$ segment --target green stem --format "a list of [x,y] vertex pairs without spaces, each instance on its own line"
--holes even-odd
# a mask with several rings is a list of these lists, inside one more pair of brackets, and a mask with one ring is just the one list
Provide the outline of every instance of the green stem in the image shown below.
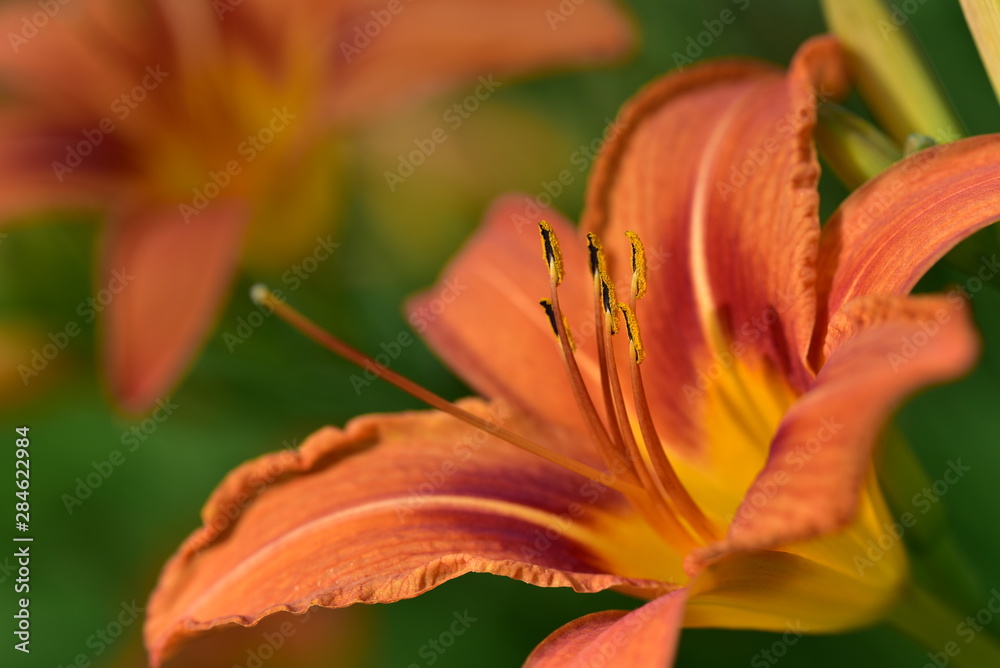
[[939,595],[949,604],[963,609],[983,605],[981,600],[983,588],[982,580],[970,565],[962,549],[950,532],[945,531],[937,539],[930,548],[926,550],[917,558],[913,558],[915,571],[922,569],[928,583],[933,587],[935,593]]
[[[984,666],[1000,666],[1000,643],[974,619],[979,611],[970,611],[965,614],[958,613],[935,597],[915,585],[911,585],[907,595],[889,615],[888,621],[926,651],[927,658],[938,665],[950,665],[959,668],[980,668]],[[992,598],[983,601],[983,609],[988,610],[991,618],[994,614],[987,605],[1000,606],[1000,594],[991,592]]]

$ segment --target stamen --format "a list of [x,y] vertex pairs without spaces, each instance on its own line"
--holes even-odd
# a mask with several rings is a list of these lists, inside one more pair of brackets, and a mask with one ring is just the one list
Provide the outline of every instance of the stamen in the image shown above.
[[714,525],[708,519],[683,485],[672,466],[656,430],[648,403],[639,365],[645,357],[638,322],[634,312],[635,296],[633,289],[632,306],[621,304],[621,309],[625,317],[633,354],[630,359],[631,378],[636,417],[650,462],[659,481],[676,510],[687,522],[695,532],[707,542],[718,540],[720,536]]
[[616,293],[614,286],[606,271],[602,271],[600,275],[601,287],[601,293],[604,311],[610,322],[611,334],[617,334],[619,327],[619,323]]
[[663,503],[655,503],[645,510],[650,517],[650,521],[656,523],[673,542],[691,547],[695,545],[695,541],[670,508],[669,498],[656,479],[654,471],[650,471],[646,460],[643,456],[634,435],[628,415],[612,348],[613,344],[611,338],[613,334],[609,321],[606,317],[601,332],[604,343],[604,349],[610,352],[602,357],[601,361],[605,377],[609,380],[609,394],[612,399],[614,422],[618,431],[622,436],[629,460],[637,474],[639,482],[651,497],[661,499]]
[[[628,462],[627,454],[623,449],[619,438],[612,440],[596,409],[573,353],[568,334],[567,322],[562,313],[558,295],[557,273],[552,270],[553,263],[549,262],[551,300],[544,300],[549,303],[554,313],[549,322],[559,324],[557,331],[563,360],[578,407],[588,427],[591,436],[606,465],[610,468],[614,466],[616,459]],[[558,248],[558,241],[553,230],[543,221],[539,226],[542,234],[543,248]],[[636,481],[636,472],[631,468],[627,470],[631,479]],[[611,424],[615,424],[613,418],[609,416]],[[644,489],[642,496],[647,496]]]
[[627,304],[620,303],[619,306],[623,314],[626,326],[626,330],[630,343],[630,349],[636,364],[641,364],[645,357],[645,353],[637,320],[633,311]]
[[[559,330],[556,324],[556,318],[552,303],[550,299],[544,299],[539,302],[545,311],[551,326],[556,337],[559,338]],[[571,350],[575,352],[576,348],[575,342],[569,327],[567,319],[563,315],[563,327]]]
[[616,306],[617,302],[615,287],[607,271],[607,266],[602,244],[598,236],[592,232],[587,234],[591,270],[604,312],[610,317],[612,333],[617,333],[619,326]]
[[[603,288],[601,280],[601,272],[604,268],[604,255],[602,251],[601,242],[594,233],[587,233],[587,248],[590,254],[590,272],[594,279],[594,332],[603,332],[606,318],[603,303]],[[604,409],[609,432],[617,453],[623,454],[625,450],[625,444],[621,434],[616,427],[614,402],[611,397],[611,387],[608,380],[608,365],[603,361],[607,359],[608,351],[604,344],[604,336],[597,336],[597,358],[600,363],[601,377],[601,393],[604,400]]]
[[[602,276],[606,271],[606,263],[602,244],[598,236],[592,232],[587,234],[590,268],[594,283],[594,308],[595,332],[603,332],[606,316],[606,306],[610,298],[609,294],[606,298]],[[598,336],[597,341],[602,394],[609,431],[613,440],[617,452],[624,453],[624,441],[619,429],[614,428],[616,424],[615,409],[611,392],[607,366],[602,362],[608,354],[604,336]]]
[[630,230],[625,232],[631,243],[632,249],[632,263],[633,281],[632,292],[636,299],[644,297],[647,290],[647,280],[648,270],[644,246],[637,233]]
[[606,463],[612,455],[627,463],[634,478],[647,492],[647,497],[635,501],[636,508],[672,544],[685,551],[698,545],[695,539],[674,513],[641,453],[632,430],[615,366],[611,337],[618,327],[618,312],[615,288],[607,272],[605,256],[599,237],[590,232],[587,236],[591,271],[594,282],[594,312],[601,383],[612,448],[607,454],[602,450]]
[[538,223],[541,232],[543,253],[546,262],[550,273],[554,280],[556,285],[561,284],[564,276],[564,270],[563,257],[560,249],[558,240],[550,224],[544,220]]
[[428,405],[459,419],[508,443],[557,465],[614,489],[627,496],[646,495],[644,490],[621,480],[612,474],[607,474],[559,453],[550,450],[506,429],[461,408],[403,376],[377,363],[371,358],[342,342],[277,297],[265,285],[257,284],[251,288],[251,297],[254,302],[271,310],[300,332],[337,355],[361,367],[372,371],[379,377]]
[[602,244],[596,234],[591,232],[587,234],[591,274],[596,277],[600,275],[602,271],[606,270]]

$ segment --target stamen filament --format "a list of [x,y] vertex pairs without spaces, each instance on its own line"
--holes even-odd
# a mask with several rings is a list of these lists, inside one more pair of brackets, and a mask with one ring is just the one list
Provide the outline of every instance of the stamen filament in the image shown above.
[[[613,467],[615,454],[622,455],[612,442],[598,414],[576,361],[569,339],[565,319],[559,302],[556,278],[550,268],[550,281],[551,293],[550,302],[553,315],[552,319],[557,325],[557,336],[563,361],[569,377],[571,387],[581,413],[608,468]],[[636,473],[629,468],[630,476],[634,481]],[[644,489],[641,496],[645,496]]]
[[620,305],[625,320],[631,348],[630,371],[636,415],[649,458],[657,477],[677,511],[702,538],[709,542],[720,539],[719,533],[691,496],[677,475],[667,456],[655,427],[645,392],[640,366],[645,357],[636,311],[638,299],[644,297],[648,288],[648,268],[644,246],[638,234],[630,230],[625,233],[631,244],[632,250],[631,264],[633,272],[628,305]]
[[650,492],[660,495],[635,442],[627,416],[621,417],[619,410],[624,414],[624,402],[618,385],[619,406],[615,406],[614,393],[617,377],[612,378],[613,369],[606,362],[613,357],[609,336],[615,331],[618,316],[616,299],[613,286],[603,266],[603,255],[596,237],[590,236],[591,269],[595,273],[596,315],[601,354],[602,386],[605,390],[610,432],[615,435],[614,443],[606,431],[581,374],[568,340],[568,330],[558,297],[558,287],[562,274],[556,269],[557,263],[549,260],[549,248],[559,248],[554,233],[545,223],[540,223],[544,250],[549,269],[551,298],[543,302],[560,342],[562,355],[576,400],[601,455],[608,467],[613,467],[615,457],[626,463],[630,479],[642,486],[643,494],[632,501],[652,526],[658,527],[663,537],[683,551],[696,547],[696,542],[670,509],[652,496]]
[[[605,271],[605,260],[601,243],[598,237],[593,233],[587,234],[591,273],[594,281],[594,316],[595,332],[601,332],[605,319],[602,295],[602,275]],[[613,428],[615,421],[615,412],[607,369],[604,364],[600,364],[601,386],[607,422],[616,449],[620,452],[624,452],[624,445],[620,432]],[[608,353],[604,336],[597,336],[598,358],[602,361]]]
[[669,496],[665,496],[653,472],[651,472],[635,438],[627,411],[613,351],[612,332],[609,314],[602,312],[601,335],[605,342],[604,349],[610,352],[601,359],[602,368],[610,382],[609,387],[618,432],[622,434],[628,457],[637,475],[639,482],[651,497],[660,499],[665,503],[653,503],[647,513],[652,515],[651,522],[658,524],[670,541],[683,546],[687,549],[695,548],[696,542],[688,531],[680,522],[669,506]]
[[598,334],[598,354],[602,386],[611,433],[620,452],[631,461],[643,486],[656,491],[639,453],[625,409],[625,405],[614,361],[614,352],[611,337],[616,332],[617,314],[615,290],[606,269],[606,261],[601,241],[595,233],[587,233],[591,269],[594,279],[595,303],[595,330]]
[[361,367],[370,369],[379,377],[428,405],[541,458],[620,492],[628,496],[644,495],[645,491],[626,482],[618,480],[613,474],[607,474],[559,453],[547,449],[521,436],[461,408],[403,376],[378,364],[371,358],[346,344],[324,330],[305,316],[278,298],[265,285],[255,284],[251,290],[251,297],[255,303],[270,309],[297,330],[335,354]]
[[659,480],[676,510],[687,522],[698,535],[707,542],[714,542],[721,537],[712,522],[707,518],[679,479],[667,456],[654,424],[645,391],[641,373],[640,364],[644,356],[635,310],[638,295],[635,288],[637,281],[633,278],[633,288],[630,292],[629,306],[621,305],[627,325],[631,348],[630,363],[631,380],[636,416],[651,464]]

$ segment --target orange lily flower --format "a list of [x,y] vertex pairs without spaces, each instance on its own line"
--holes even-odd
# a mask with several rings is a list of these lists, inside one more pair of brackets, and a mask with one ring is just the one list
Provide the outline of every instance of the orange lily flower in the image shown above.
[[[553,29],[544,17],[549,3],[538,0],[423,0],[416,2],[219,0],[126,2],[98,0],[35,2],[4,3],[0,23],[7,47],[0,50],[0,78],[7,94],[0,125],[0,218],[8,219],[38,210],[81,209],[100,212],[106,219],[97,285],[105,288],[113,278],[116,294],[103,307],[103,354],[112,394],[126,410],[142,411],[171,387],[204,340],[234,274],[246,238],[256,239],[279,226],[273,212],[325,199],[331,186],[320,166],[329,163],[331,131],[361,123],[401,103],[479,76],[484,91],[496,85],[493,76],[620,55],[631,41],[631,27],[608,0],[587,2]],[[311,226],[324,207],[295,218]],[[280,237],[295,236],[295,228],[283,219]]]
[[[532,667],[588,665],[660,667],[672,663],[681,626],[787,631],[790,621],[813,633],[845,630],[877,621],[898,600],[909,575],[903,548],[868,561],[867,550],[893,524],[873,473],[872,449],[893,408],[914,390],[964,374],[977,358],[978,342],[963,295],[908,296],[919,277],[958,240],[1000,217],[1000,135],[969,139],[911,155],[851,194],[821,231],[818,218],[818,166],[812,141],[817,93],[834,98],[846,91],[841,50],[827,37],[804,44],[786,74],[766,64],[736,60],[695,66],[652,83],[623,109],[620,133],[605,147],[592,178],[582,228],[600,232],[582,238],[552,211],[541,226],[544,268],[523,198],[508,197],[493,207],[482,230],[446,269],[439,285],[410,304],[411,320],[445,361],[485,398],[450,404],[370,361],[372,370],[440,410],[368,417],[314,433],[298,452],[265,456],[233,470],[204,507],[204,522],[167,564],[149,605],[144,635],[154,666],[191,636],[224,623],[252,624],[273,611],[390,602],[415,596],[466,572],[491,572],[545,587],[621,591],[649,601],[635,610],[590,614],[555,631],[526,661]],[[255,298],[266,301],[309,335],[350,360],[365,364],[365,359],[259,288]],[[253,484],[267,473],[280,481],[263,489]]]

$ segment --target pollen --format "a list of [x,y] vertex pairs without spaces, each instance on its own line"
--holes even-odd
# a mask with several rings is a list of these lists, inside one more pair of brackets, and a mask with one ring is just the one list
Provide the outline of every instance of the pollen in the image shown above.
[[[552,301],[549,299],[544,299],[539,302],[545,311],[554,334],[559,339],[559,334],[556,317]],[[572,352],[576,350],[576,345],[569,327],[568,320],[563,315],[563,329]]]
[[606,271],[602,270],[599,277],[601,294],[604,310],[607,315],[610,319],[611,333],[614,334],[618,332],[619,326],[618,309],[617,311],[618,304],[614,285]]
[[543,220],[538,223],[541,235],[543,255],[549,269],[550,274],[553,278],[556,285],[561,284],[564,276],[564,269],[563,258],[558,240],[550,224]]
[[[566,317],[558,296],[558,285],[563,276],[562,258],[554,231],[545,221],[539,223],[544,255],[549,270],[551,297],[540,301],[558,341],[571,388],[594,445],[608,469],[625,462],[624,482],[642,492],[629,497],[636,509],[671,543],[684,549],[717,541],[721,535],[688,492],[674,470],[655,428],[645,392],[640,365],[646,356],[635,311],[637,298],[645,294],[647,283],[647,268],[643,245],[635,233],[628,233],[632,251],[632,278],[628,303],[618,303],[615,286],[609,273],[603,247],[598,235],[587,234],[589,265],[593,280],[597,357],[600,375],[603,415],[599,411],[577,363]],[[633,414],[629,415],[628,405],[619,380],[612,337],[619,327],[619,317],[624,320],[630,346],[630,368]]]
[[602,271],[606,271],[603,247],[598,236],[592,232],[587,234],[589,256],[591,273],[596,277],[600,275]]
[[587,238],[590,268],[595,281],[595,287],[597,291],[605,313],[610,319],[610,323],[612,334],[617,333],[619,328],[616,293],[614,284],[609,275],[603,247],[599,237],[592,232],[587,234]]
[[641,364],[645,357],[645,353],[637,319],[631,308],[626,303],[619,303],[619,307],[623,314],[626,326],[627,333],[636,364]]
[[632,249],[631,259],[633,276],[633,292],[637,300],[645,296],[647,289],[647,280],[648,268],[643,244],[637,233],[630,230],[625,233],[630,241]]

